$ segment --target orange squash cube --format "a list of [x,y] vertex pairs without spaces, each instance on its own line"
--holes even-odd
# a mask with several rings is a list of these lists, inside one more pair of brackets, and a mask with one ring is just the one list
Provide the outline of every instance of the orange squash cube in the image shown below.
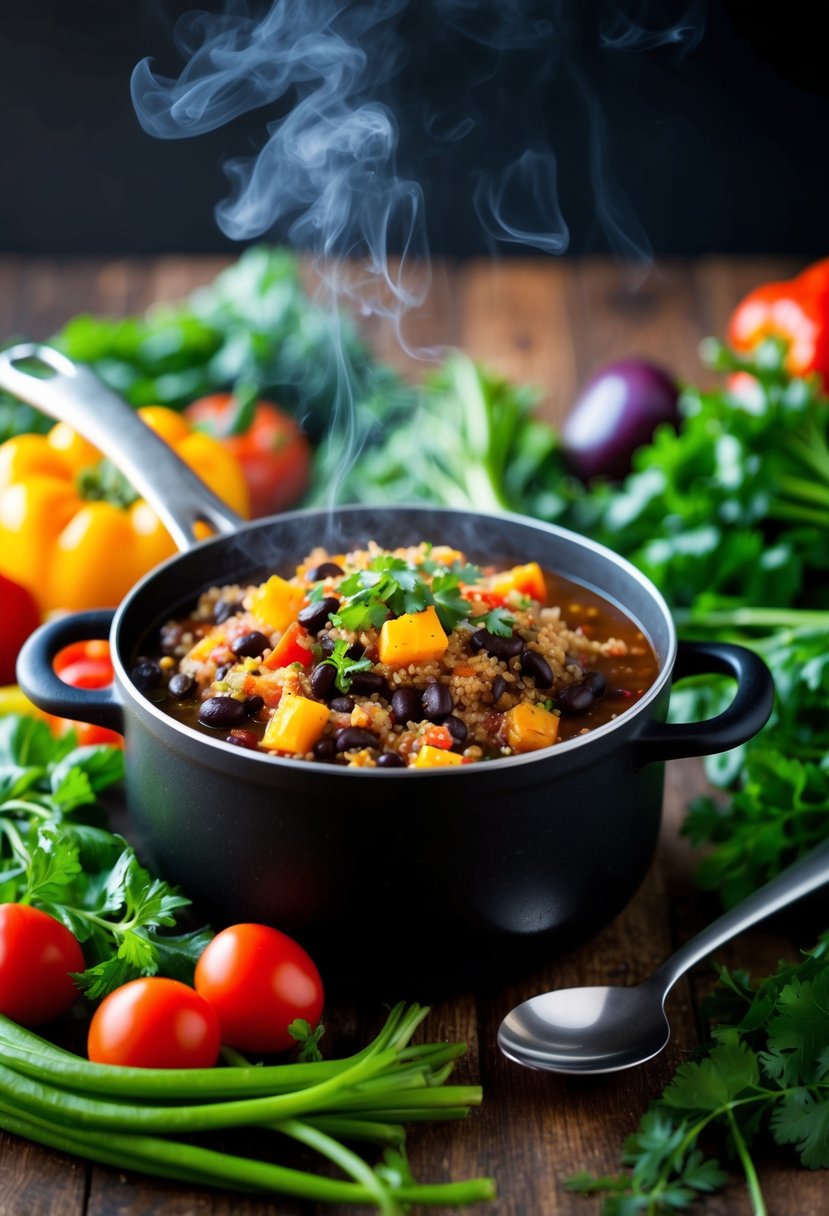
[[531,562],[524,565],[514,567],[510,570],[494,576],[491,586],[491,590],[498,594],[505,596],[514,591],[527,595],[543,604],[547,602],[547,590],[543,572],[537,562]]
[[417,752],[411,766],[420,768],[433,767],[448,767],[462,765],[463,757],[459,754],[429,745],[423,745]]
[[505,715],[507,743],[514,752],[523,753],[541,749],[552,745],[556,741],[559,727],[559,717],[541,706],[523,702],[508,710]]
[[448,638],[441,625],[434,606],[430,606],[421,612],[405,614],[387,621],[382,625],[379,643],[379,656],[382,663],[391,666],[406,666],[412,663],[418,664],[440,658],[448,647]]
[[292,693],[284,693],[274,713],[267,726],[261,742],[262,746],[268,749],[302,756],[309,751],[322,735],[329,718],[329,711],[327,706]]
[[251,599],[250,610],[254,616],[272,631],[284,632],[290,623],[295,619],[304,598],[304,591],[276,575],[272,576],[256,590]]

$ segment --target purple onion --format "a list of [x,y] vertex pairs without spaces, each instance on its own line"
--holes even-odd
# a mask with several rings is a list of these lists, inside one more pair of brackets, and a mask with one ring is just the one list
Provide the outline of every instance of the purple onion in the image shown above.
[[623,478],[629,471],[634,450],[649,442],[657,426],[664,422],[676,424],[678,420],[678,386],[664,369],[641,360],[625,359],[606,365],[586,385],[578,396],[562,428],[562,448],[571,470],[586,482],[599,476],[611,479]]

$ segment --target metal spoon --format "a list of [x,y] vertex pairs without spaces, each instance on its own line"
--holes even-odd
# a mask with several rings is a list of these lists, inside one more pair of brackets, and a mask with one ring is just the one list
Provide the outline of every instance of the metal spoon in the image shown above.
[[597,986],[556,990],[536,996],[520,1004],[503,1019],[496,1038],[501,1051],[512,1061],[536,1069],[567,1073],[593,1074],[617,1071],[641,1064],[657,1055],[670,1040],[670,1026],[664,1010],[665,999],[679,978],[693,965],[740,932],[829,882],[829,839],[722,916],[679,949],[645,981],[633,987]]

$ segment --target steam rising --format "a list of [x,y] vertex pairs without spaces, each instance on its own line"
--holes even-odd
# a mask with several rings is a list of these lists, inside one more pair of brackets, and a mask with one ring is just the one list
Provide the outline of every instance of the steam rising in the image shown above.
[[670,46],[675,47],[683,57],[695,49],[703,36],[705,4],[703,0],[691,0],[678,18],[672,20],[672,13],[678,6],[649,0],[628,0],[624,2],[608,2],[606,16],[600,24],[599,30],[602,46],[608,49],[624,51],[645,51]]
[[477,213],[484,229],[495,240],[533,247],[548,253],[558,254],[566,250],[569,242],[569,231],[559,208],[556,174],[556,159],[550,149],[543,151],[525,151],[520,158],[509,165],[497,179],[480,179],[474,198]]
[[[427,258],[420,185],[399,176],[394,165],[399,133],[392,112],[372,95],[398,70],[403,50],[393,25],[408,0],[388,0],[383,4],[350,4],[328,0],[277,0],[262,17],[250,16],[246,4],[233,0],[222,15],[200,12],[184,15],[176,26],[176,42],[187,63],[177,80],[157,76],[146,59],[135,68],[130,88],[137,115],[146,132],[163,139],[185,138],[213,130],[252,110],[276,105],[291,95],[288,113],[265,124],[269,138],[258,155],[232,160],[225,166],[232,192],[215,210],[220,229],[233,240],[254,240],[280,226],[294,244],[312,249],[322,257],[365,258],[368,272],[356,286],[337,280],[336,291],[358,296],[363,311],[398,317],[401,310],[420,303],[428,283],[419,275],[416,288],[408,284],[404,268],[408,257]],[[402,269],[391,275],[387,257],[390,246],[402,250]]]
[[[148,59],[136,65],[131,82],[133,104],[144,130],[159,139],[181,139],[210,132],[253,110],[261,111],[264,143],[254,155],[235,157],[225,165],[231,192],[215,209],[219,228],[233,240],[248,241],[274,233],[310,253],[332,304],[350,297],[363,313],[391,318],[405,347],[400,327],[407,311],[420,305],[429,293],[429,254],[424,196],[415,171],[401,172],[399,160],[415,166],[427,156],[448,158],[453,147],[480,153],[479,169],[457,185],[491,242],[562,254],[571,238],[559,199],[555,123],[546,90],[552,81],[568,82],[584,104],[589,129],[584,169],[592,187],[596,213],[610,247],[623,259],[646,265],[652,257],[648,239],[608,166],[610,139],[601,98],[601,58],[607,52],[674,51],[679,58],[695,48],[703,34],[704,0],[598,0],[598,9],[575,0],[415,0],[430,42],[417,48],[430,72],[429,51],[446,54],[447,41],[456,41],[449,100],[404,108],[398,103],[412,91],[405,76],[411,48],[404,35],[409,0],[276,0],[256,6],[241,0],[226,0],[222,13],[190,12],[176,22],[176,45],[185,63],[177,79],[156,74]],[[343,439],[342,463],[355,455],[363,438],[356,423],[343,341],[335,344],[341,392],[335,425]],[[464,66],[468,41],[478,44],[477,80]],[[476,88],[499,104],[488,120],[475,101]],[[510,134],[510,146],[502,149],[492,137],[495,128]],[[331,501],[337,500],[336,461],[331,470]]]
[[[185,65],[177,79],[157,75],[147,59],[136,66],[131,85],[136,114],[147,133],[162,139],[178,139],[210,132],[253,110],[262,110],[263,147],[254,155],[236,157],[225,164],[231,194],[215,208],[218,225],[229,238],[245,242],[274,232],[317,255],[324,276],[337,294],[355,297],[362,311],[399,319],[406,310],[421,303],[428,289],[428,241],[423,192],[417,180],[398,170],[398,152],[436,154],[477,134],[486,163],[466,184],[468,199],[490,240],[560,254],[569,247],[569,230],[559,202],[554,129],[548,132],[543,90],[555,76],[570,76],[584,99],[590,130],[585,166],[593,186],[596,212],[611,248],[623,258],[649,259],[652,254],[646,237],[608,169],[608,135],[597,72],[584,64],[585,47],[620,53],[673,49],[680,58],[695,48],[704,33],[704,0],[601,0],[596,8],[567,0],[418,0],[419,13],[437,48],[450,36],[458,39],[457,82],[451,108],[434,106],[400,131],[395,93],[410,52],[403,31],[409,0],[279,0],[255,7],[242,0],[227,0],[222,13],[192,12],[180,17],[174,34]],[[471,96],[478,82],[463,67],[463,41],[471,41],[494,52],[487,79],[502,97],[501,125],[516,136],[498,168]],[[339,273],[340,258],[365,267],[357,280]],[[391,270],[390,251],[398,254]]]

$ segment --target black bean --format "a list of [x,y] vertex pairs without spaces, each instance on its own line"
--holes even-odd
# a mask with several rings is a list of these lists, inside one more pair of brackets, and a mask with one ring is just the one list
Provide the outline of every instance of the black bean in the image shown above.
[[341,729],[335,735],[336,750],[340,752],[357,749],[368,748],[377,748],[378,740],[374,734],[362,728],[352,726]]
[[321,600],[308,604],[298,612],[298,619],[300,623],[310,634],[315,635],[319,633],[327,623],[329,616],[339,608],[340,601],[333,597],[326,597]]
[[586,713],[594,704],[595,696],[591,689],[582,681],[568,686],[557,692],[554,699],[557,707],[565,716],[576,716]]
[[314,755],[317,760],[325,762],[333,760],[336,754],[336,746],[334,740],[329,737],[325,737],[318,740],[314,745],[312,750]]
[[377,759],[377,766],[386,768],[396,768],[407,767],[406,762],[398,753],[392,752],[383,752]]
[[333,653],[336,643],[336,639],[329,633],[325,631],[318,639],[318,643],[324,657],[330,657]]
[[493,703],[497,703],[507,690],[508,686],[506,681],[503,675],[499,674],[494,679],[492,683],[492,691]]
[[237,658],[260,658],[265,649],[269,648],[271,643],[268,637],[260,631],[252,631],[236,637],[229,647]]
[[136,687],[143,692],[147,692],[160,686],[163,680],[163,672],[158,662],[153,659],[142,659],[132,668],[131,678]]
[[265,704],[263,696],[256,694],[247,697],[244,702],[245,710],[248,717],[253,718],[261,711]]
[[232,663],[225,663],[217,668],[214,679],[218,682],[223,680],[231,669],[233,665]]
[[587,673],[581,683],[589,687],[596,699],[603,697],[607,689],[607,682],[604,674],[597,670],[592,670]]
[[245,703],[230,696],[217,696],[205,700],[201,705],[198,716],[198,720],[202,725],[218,728],[226,728],[240,724],[246,717]]
[[350,678],[350,690],[359,695],[369,696],[376,693],[384,697],[388,697],[388,687],[386,681],[380,674],[370,671],[357,671]]
[[522,674],[531,679],[538,688],[545,689],[551,688],[554,682],[554,677],[551,667],[544,657],[535,651],[526,648],[521,652],[520,667]]
[[344,572],[335,562],[325,561],[306,574],[307,581],[316,582],[331,577],[337,577],[343,575]]
[[225,741],[231,744],[253,750],[257,749],[259,741],[258,736],[252,731],[243,729],[234,731],[227,737]]
[[397,722],[401,723],[414,722],[420,722],[423,717],[420,694],[414,687],[398,687],[392,695],[391,700],[391,707]]
[[365,655],[365,646],[358,641],[356,641],[349,645],[345,653],[348,659],[356,661],[360,660]]
[[447,716],[451,714],[454,707],[454,703],[448,688],[440,683],[434,682],[427,685],[422,693],[421,701],[425,718],[434,723],[442,722]]
[[350,696],[341,695],[331,700],[330,705],[331,710],[338,713],[351,713],[355,707],[355,701]]
[[468,729],[466,723],[452,713],[445,719],[444,724],[454,739],[458,742],[463,742],[467,739]]
[[491,655],[500,659],[508,659],[516,656],[522,651],[524,644],[521,638],[515,635],[504,636],[496,635],[485,629],[477,630],[471,637],[470,641],[473,651],[485,650]]
[[214,610],[214,623],[221,624],[225,622],[232,616],[241,611],[243,606],[240,601],[228,601],[220,599],[216,604]]
[[182,673],[175,673],[170,679],[168,685],[168,691],[170,695],[180,700],[186,699],[194,694],[196,687],[196,681],[189,675]]
[[316,666],[313,670],[310,677],[310,684],[315,696],[320,700],[326,700],[334,690],[337,672],[333,665],[325,662]]

